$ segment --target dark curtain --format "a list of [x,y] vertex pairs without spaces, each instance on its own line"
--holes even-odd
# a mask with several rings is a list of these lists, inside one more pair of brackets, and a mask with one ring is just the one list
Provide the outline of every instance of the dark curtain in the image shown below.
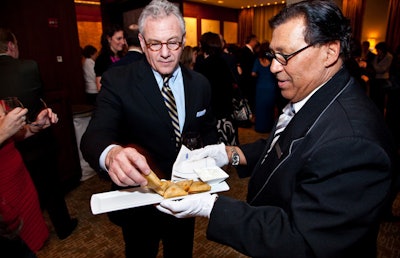
[[361,41],[363,19],[363,17],[365,9],[366,0],[343,0],[343,6],[342,4],[343,13],[346,17],[350,19],[352,28],[353,38],[359,41]]
[[393,52],[400,44],[400,0],[390,0],[388,14],[388,23],[386,35],[386,42],[393,54]]
[[250,8],[246,9],[242,9],[239,15],[238,34],[238,42],[239,46],[244,46],[245,44],[246,37],[254,33],[252,32],[253,26],[254,8]]

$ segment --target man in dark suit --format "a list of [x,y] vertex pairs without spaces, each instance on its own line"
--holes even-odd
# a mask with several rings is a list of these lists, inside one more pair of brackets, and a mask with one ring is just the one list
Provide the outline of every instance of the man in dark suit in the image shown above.
[[284,128],[280,120],[272,132],[281,132],[277,138],[272,133],[269,139],[238,147],[207,146],[193,157],[211,156],[226,163],[230,160],[232,165],[238,165],[239,176],[251,176],[248,187],[247,203],[220,195],[217,199],[210,193],[177,202],[166,200],[160,203],[159,209],[178,217],[204,216],[210,218],[206,236],[212,240],[230,246],[250,257],[376,257],[376,242],[381,216],[390,200],[394,160],[390,138],[382,116],[342,64],[350,52],[349,45],[351,30],[349,20],[345,18],[334,2],[322,0],[312,0],[291,4],[269,21],[273,31],[270,45],[271,71],[275,74],[283,96],[290,101],[283,113],[292,117]]
[[[204,144],[217,143],[216,121],[210,109],[211,99],[211,88],[206,78],[199,74],[179,65],[180,56],[185,42],[185,28],[183,18],[177,6],[164,0],[153,0],[142,12],[139,19],[139,39],[146,58],[128,65],[112,68],[102,76],[102,89],[98,96],[96,109],[81,142],[81,149],[84,157],[95,170],[108,176],[113,181],[113,189],[148,184],[143,175],[149,174],[152,168],[161,179],[170,179],[173,165],[179,150],[176,140],[177,136],[162,94],[164,77],[170,77],[169,82],[176,104],[179,121],[179,131],[182,135],[186,132],[199,132]],[[156,257],[161,239],[163,243],[164,257],[192,257],[194,226],[194,219],[179,220],[160,212],[151,205],[109,213],[109,218],[121,227],[125,243],[126,257]]]
[[[15,143],[22,156],[37,190],[40,202],[42,208],[47,210],[51,221],[58,237],[61,239],[68,237],[77,226],[77,219],[71,219],[69,213],[60,184],[57,172],[57,148],[51,129],[40,130],[31,125],[32,130],[39,132],[23,141]],[[41,99],[43,95],[43,88],[37,63],[32,60],[20,60],[17,40],[14,34],[9,30],[0,28],[0,98],[11,96],[17,97],[29,111],[27,116],[28,122],[32,122],[36,120],[38,113],[45,108]]]
[[126,40],[128,47],[128,52],[121,59],[114,63],[113,63],[111,67],[119,66],[129,64],[133,62],[137,61],[143,58],[144,55],[143,55],[138,36],[139,34],[138,25],[134,24],[133,24],[131,25],[130,25],[126,33]]
[[255,78],[251,74],[257,55],[256,56],[257,47],[259,46],[259,42],[256,35],[252,34],[247,37],[245,42],[245,46],[240,49],[238,59],[241,70],[239,85],[244,95],[248,100],[250,106],[253,112],[255,111],[255,97],[256,89],[255,91],[256,83]]

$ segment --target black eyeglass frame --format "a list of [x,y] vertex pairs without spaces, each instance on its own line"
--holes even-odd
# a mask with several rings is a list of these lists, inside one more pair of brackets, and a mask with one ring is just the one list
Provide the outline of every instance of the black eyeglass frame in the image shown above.
[[[154,52],[160,51],[162,49],[163,45],[166,45],[169,50],[174,51],[178,50],[182,45],[183,43],[183,35],[181,41],[176,42],[176,41],[171,40],[171,41],[164,42],[156,41],[152,43],[148,43],[144,37],[142,36],[143,39],[147,48]],[[171,49],[171,44],[174,45],[176,44],[176,46],[172,48]],[[159,49],[155,49],[151,47],[156,47]]]
[[[274,53],[273,50],[271,50],[265,54],[269,58],[274,59],[282,65],[285,66],[288,64],[288,60],[295,56],[296,55],[309,48],[310,47],[314,46],[316,44],[310,44],[290,54],[284,55],[286,54],[278,53]],[[286,62],[281,62],[284,60],[280,60],[278,57],[277,59],[277,55],[282,56],[285,61]]]

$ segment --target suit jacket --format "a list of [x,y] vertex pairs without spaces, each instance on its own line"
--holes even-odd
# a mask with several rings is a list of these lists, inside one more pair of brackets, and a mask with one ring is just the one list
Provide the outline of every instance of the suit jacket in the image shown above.
[[387,200],[391,182],[391,150],[389,137],[382,118],[375,106],[349,75],[346,70],[342,69],[310,98],[289,123],[275,146],[262,164],[263,158],[272,138],[242,147],[249,166],[239,173],[243,176],[251,175],[248,187],[248,204],[221,196],[217,201],[212,211],[207,233],[210,239],[230,246],[249,256],[262,257],[376,257],[376,241],[379,225],[379,216]]
[[[43,87],[37,63],[32,60],[27,60],[15,59],[10,56],[0,56],[0,98],[11,96],[16,96],[28,110],[28,114],[27,118],[32,122],[36,120],[36,116],[43,108],[40,98],[43,96]],[[41,157],[51,158],[47,155],[54,154],[54,150],[49,150],[49,148],[53,148],[54,143],[54,139],[50,129],[46,129],[41,132],[30,137],[16,144],[22,155],[25,162],[28,161],[36,160]]]
[[112,64],[111,67],[119,66],[124,65],[126,65],[139,60],[143,58],[144,58],[144,54],[140,53],[136,51],[128,51],[126,55],[124,56],[118,61]]
[[[133,144],[145,153],[145,157],[153,161],[153,169],[162,174],[163,178],[170,178],[173,164],[178,154],[175,145],[175,138],[170,116],[151,68],[146,59],[144,58],[140,61],[124,66],[116,67],[108,70],[102,77],[102,88],[97,99],[97,106],[88,127],[81,140],[81,148],[83,156],[96,171],[100,171],[99,158],[104,149],[111,144],[117,144],[126,145]],[[216,121],[210,108],[211,102],[211,88],[206,78],[198,73],[189,70],[181,66],[184,86],[186,117],[183,132],[200,132],[205,145],[217,142]]]
[[25,107],[29,109],[28,118],[32,121],[34,121],[41,106],[39,99],[42,95],[43,91],[42,84],[37,63],[32,60],[26,60],[14,59],[13,57],[5,55],[6,56],[0,56],[0,98],[15,96],[18,97]]

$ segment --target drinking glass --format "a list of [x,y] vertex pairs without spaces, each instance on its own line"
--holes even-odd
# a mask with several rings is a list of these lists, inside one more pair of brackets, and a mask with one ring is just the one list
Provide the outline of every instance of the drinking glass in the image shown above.
[[18,107],[24,108],[24,107],[20,100],[16,97],[7,97],[0,100],[1,107],[2,105],[3,110],[6,114],[15,108]]
[[200,133],[196,132],[187,132],[182,135],[182,144],[186,146],[187,148],[191,150],[198,149],[203,147],[203,145]]

